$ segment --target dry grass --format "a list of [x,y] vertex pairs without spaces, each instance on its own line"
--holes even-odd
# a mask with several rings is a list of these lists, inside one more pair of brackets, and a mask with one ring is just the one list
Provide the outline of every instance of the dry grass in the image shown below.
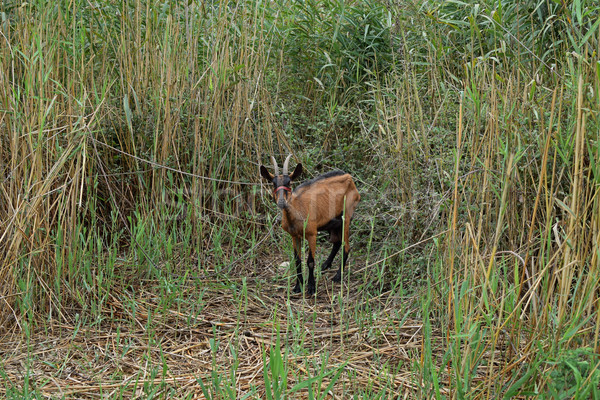
[[[151,290],[152,282],[112,291],[103,313],[111,317],[94,324],[81,325],[72,314],[72,325],[51,320],[45,328],[33,332],[28,339],[6,332],[0,341],[1,368],[6,374],[1,394],[10,386],[23,387],[25,374],[29,376],[29,386],[46,397],[95,398],[119,393],[128,398],[144,398],[148,393],[143,387],[148,384],[158,391],[153,394],[172,398],[203,397],[198,377],[209,383],[214,372],[226,379],[235,370],[234,386],[238,398],[251,392],[251,398],[264,398],[263,358],[276,344],[278,331],[287,366],[290,387],[308,377],[318,375],[321,363],[326,361],[324,368],[333,369],[343,366],[344,370],[330,398],[346,398],[354,393],[377,392],[387,387],[388,397],[413,398],[418,391],[412,363],[419,363],[423,341],[421,320],[400,318],[398,311],[404,309],[409,300],[395,297],[389,292],[366,299],[356,281],[341,289],[326,285],[322,280],[316,298],[290,297],[286,278],[271,279],[282,271],[275,259],[258,273],[239,268],[230,277],[234,281],[247,273],[247,297],[240,309],[240,300],[226,282],[205,283],[211,286],[223,285],[221,289],[209,289],[201,292],[202,311],[198,313],[184,306],[162,310],[157,290]],[[363,308],[365,301],[375,313],[366,327],[363,315],[352,312]],[[198,291],[191,287],[181,295],[193,304]],[[123,300],[134,298],[135,314],[130,304]],[[294,398],[303,398],[307,394],[300,390]],[[295,332],[298,321],[303,321]],[[217,349],[211,341],[219,343]]]

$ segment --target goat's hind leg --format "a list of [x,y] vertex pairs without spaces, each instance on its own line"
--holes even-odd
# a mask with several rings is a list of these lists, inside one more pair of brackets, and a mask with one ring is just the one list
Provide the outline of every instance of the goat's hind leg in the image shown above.
[[321,269],[323,271],[328,269],[331,267],[335,257],[337,254],[341,246],[342,230],[342,221],[341,217],[337,217],[328,222],[329,242],[333,243],[333,247],[326,261],[322,264]]
[[342,256],[342,261],[340,267],[335,275],[332,280],[335,282],[340,282],[342,277],[342,271],[345,271],[345,268],[347,263],[349,252],[349,246],[348,245],[348,250],[344,249]]
[[349,227],[351,220],[353,210],[349,213],[350,215],[344,227],[344,247],[342,255],[342,261],[340,267],[337,272],[333,279],[334,282],[340,282],[342,277],[342,273],[346,270],[346,267],[350,250],[349,237]]
[[343,226],[343,234],[344,248],[341,265],[333,279],[336,282],[340,282],[342,277],[342,273],[345,269],[347,263],[350,250],[350,246],[349,242],[350,232],[349,228],[357,205],[360,200],[360,196],[353,182],[351,185],[352,189],[348,193],[346,197],[344,215],[345,220]]
[[[328,269],[332,266],[333,261],[339,250],[341,246],[341,240],[340,240],[333,242],[333,247],[326,261],[322,264],[321,268],[322,272]],[[332,233],[332,237],[333,239],[333,235]]]
[[311,235],[307,235],[307,239],[309,246],[309,252],[307,261],[307,265],[309,274],[307,283],[306,292],[309,295],[313,295],[316,289],[316,285],[314,275],[314,267],[315,261],[314,261],[316,246],[316,232]]

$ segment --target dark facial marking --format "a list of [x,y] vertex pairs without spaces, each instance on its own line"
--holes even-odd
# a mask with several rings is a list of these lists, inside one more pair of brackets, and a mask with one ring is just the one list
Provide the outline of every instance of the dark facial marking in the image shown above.
[[273,178],[273,195],[278,207],[281,209],[287,208],[286,197],[287,199],[287,192],[290,192],[291,190],[290,186],[291,182],[289,175],[280,175]]
[[290,187],[291,181],[289,175],[280,175],[275,177],[274,176],[273,181],[272,180],[275,189],[281,186]]

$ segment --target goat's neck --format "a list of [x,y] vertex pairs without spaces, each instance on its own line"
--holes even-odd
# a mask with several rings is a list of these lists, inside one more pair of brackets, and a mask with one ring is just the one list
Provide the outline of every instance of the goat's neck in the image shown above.
[[290,201],[287,202],[286,207],[282,211],[283,217],[292,223],[299,221],[304,221],[306,217],[304,212],[297,207],[295,203],[295,196],[292,194]]

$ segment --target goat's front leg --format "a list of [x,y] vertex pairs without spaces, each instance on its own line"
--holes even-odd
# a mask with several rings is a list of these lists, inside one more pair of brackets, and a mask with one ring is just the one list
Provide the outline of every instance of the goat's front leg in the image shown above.
[[300,293],[302,289],[303,282],[302,271],[302,262],[300,254],[301,252],[301,243],[297,238],[293,237],[293,245],[294,249],[295,261],[297,272],[297,279],[296,284],[293,290],[294,293]]
[[315,285],[314,270],[315,260],[314,260],[316,248],[316,234],[306,235],[309,247],[309,253],[307,263],[309,273],[307,287],[307,291],[306,289],[307,294],[311,295],[315,293]]

